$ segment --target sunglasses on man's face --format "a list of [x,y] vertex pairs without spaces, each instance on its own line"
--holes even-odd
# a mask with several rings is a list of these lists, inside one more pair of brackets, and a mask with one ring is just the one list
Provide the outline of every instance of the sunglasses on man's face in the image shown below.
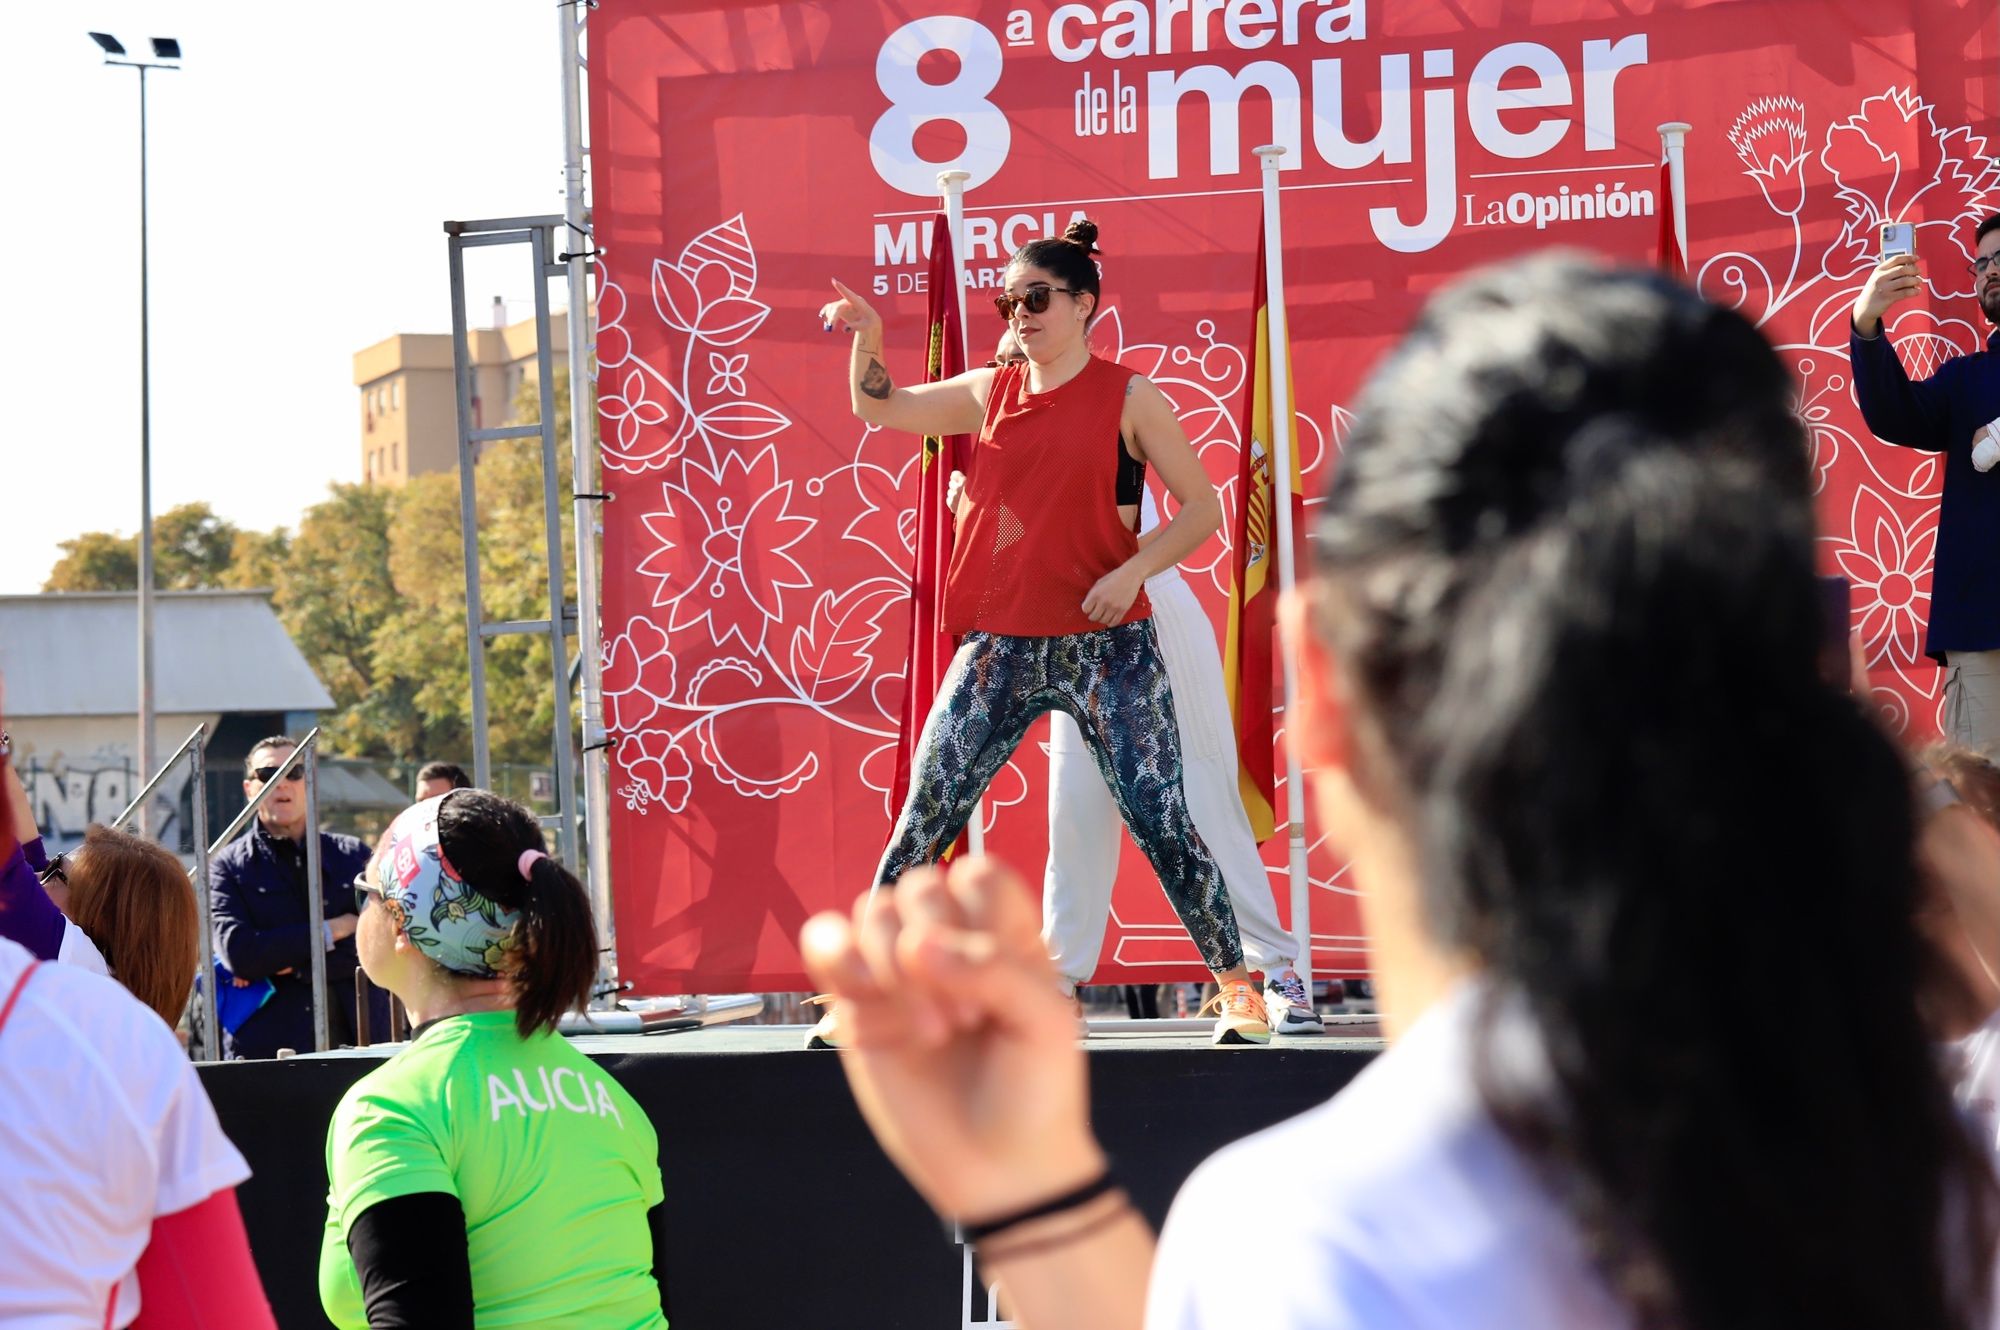
[[1029,315],[1040,315],[1049,309],[1054,294],[1059,293],[1074,296],[1081,293],[1071,288],[1056,288],[1044,283],[1035,283],[1026,287],[1021,295],[998,294],[993,298],[1001,320],[1011,322],[1017,308],[1024,308]]
[[[251,773],[252,777],[261,783],[269,783],[279,772],[281,768],[277,765],[267,765],[254,768]],[[294,764],[285,770],[284,779],[289,782],[294,782],[304,780],[303,764]]]
[[357,913],[365,912],[370,897],[379,897],[383,894],[380,889],[370,878],[368,872],[365,870],[353,879],[352,886],[354,891]]

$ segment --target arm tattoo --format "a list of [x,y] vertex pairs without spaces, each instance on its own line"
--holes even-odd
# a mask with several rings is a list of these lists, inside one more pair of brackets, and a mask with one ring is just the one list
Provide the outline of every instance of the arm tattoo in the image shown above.
[[886,370],[878,359],[871,358],[858,386],[862,393],[876,400],[886,400],[892,393],[894,386]]

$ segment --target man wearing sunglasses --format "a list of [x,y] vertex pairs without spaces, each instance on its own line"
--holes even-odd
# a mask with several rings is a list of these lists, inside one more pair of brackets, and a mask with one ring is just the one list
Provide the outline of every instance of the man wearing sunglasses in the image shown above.
[[[1851,311],[1850,353],[1856,398],[1869,429],[1884,442],[1944,455],[1925,651],[1946,669],[1943,725],[1948,739],[1991,757],[2000,746],[2000,576],[1994,576],[1994,544],[2000,533],[2000,443],[2000,362],[1990,333],[1984,349],[1944,361],[1928,378],[1912,382],[1884,328],[1884,316],[1893,305],[1924,292],[1925,280],[1919,261],[1913,254],[1890,252],[1871,271]],[[2000,213],[1977,225],[1969,279],[1986,322],[2000,328]],[[1933,283],[1937,292],[1949,291],[1969,278],[1950,270]]]
[[[311,937],[304,837],[306,814],[302,763],[295,759],[297,743],[284,735],[260,740],[246,761],[245,796],[253,799],[269,785],[274,787],[259,809],[252,831],[218,852],[209,862],[216,956],[237,982],[271,982],[272,995],[234,1031],[225,1031],[225,1055],[232,1058],[267,1058],[283,1047],[303,1052],[314,1048],[311,984],[311,946],[325,949],[329,1036],[335,1046],[354,1043],[356,908],[350,885],[370,859],[366,845],[352,836],[320,831],[321,890],[325,921],[319,938]],[[376,1026],[386,1028],[386,1003]]]

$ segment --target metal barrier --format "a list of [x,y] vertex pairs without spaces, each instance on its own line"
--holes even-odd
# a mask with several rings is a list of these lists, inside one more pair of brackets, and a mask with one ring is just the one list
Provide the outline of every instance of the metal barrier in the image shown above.
[[[202,1055],[207,1061],[221,1059],[214,972],[214,942],[207,868],[212,857],[245,830],[280,780],[267,782],[214,841],[208,841],[203,755],[206,726],[201,724],[152,778],[111,825],[122,830],[183,756],[190,760],[193,789],[192,825],[195,865],[188,871],[195,890],[200,922],[200,970]],[[300,742],[285,766],[303,762],[306,808],[305,852],[310,937],[324,939],[325,921],[317,796],[317,744],[322,730],[315,726]],[[322,945],[310,947],[315,1051],[328,1051],[330,1044],[326,987],[326,948]]]
[[221,1052],[213,974],[213,936],[208,877],[208,862],[211,848],[208,844],[204,753],[208,727],[201,723],[110,824],[113,829],[122,829],[144,808],[162,782],[184,757],[189,761],[192,806],[190,843],[194,860],[190,873],[199,919],[199,983],[201,1054],[205,1060],[220,1060]]
[[[301,740],[292,758],[304,762],[306,810],[305,854],[308,889],[309,938],[324,939],[325,924],[317,795],[317,744],[322,730],[316,726]],[[323,944],[310,946],[313,1017],[315,1051],[327,1051],[330,1046],[326,989],[326,949]],[[211,856],[235,839],[255,816],[280,781],[268,781],[209,846]]]

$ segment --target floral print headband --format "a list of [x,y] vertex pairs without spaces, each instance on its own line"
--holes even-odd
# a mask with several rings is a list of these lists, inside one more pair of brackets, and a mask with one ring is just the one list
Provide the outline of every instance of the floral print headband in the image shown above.
[[427,957],[453,973],[490,978],[499,976],[507,951],[513,946],[520,913],[488,898],[463,879],[444,856],[439,839],[438,814],[443,801],[456,792],[452,790],[408,807],[391,825],[387,847],[377,858],[372,870],[385,906],[394,913],[396,925]]

